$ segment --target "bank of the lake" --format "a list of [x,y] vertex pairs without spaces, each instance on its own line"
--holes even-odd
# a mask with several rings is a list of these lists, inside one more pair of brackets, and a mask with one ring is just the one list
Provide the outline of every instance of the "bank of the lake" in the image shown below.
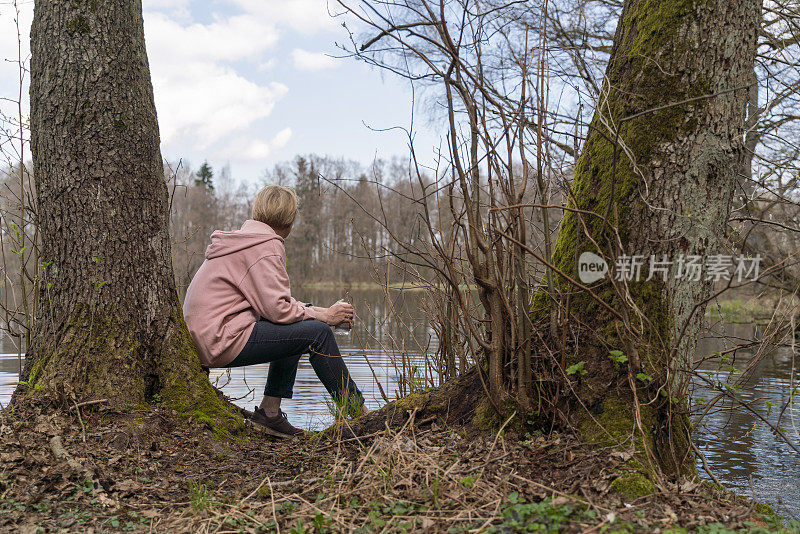
[[0,530],[20,532],[289,532],[293,533],[376,532],[671,532],[800,532],[797,524],[785,526],[765,508],[699,481],[685,481],[648,496],[629,494],[616,480],[626,468],[626,455],[610,449],[591,449],[564,434],[523,436],[484,432],[448,425],[444,420],[416,419],[412,411],[404,423],[357,439],[318,433],[287,441],[277,441],[251,428],[229,439],[218,439],[204,422],[182,419],[168,408],[121,410],[99,403],[73,410],[26,404],[0,413]]
[[[351,334],[337,338],[351,372],[365,393],[369,408],[376,409],[403,393],[401,374],[403,362],[414,362],[423,369],[426,355],[436,351],[436,338],[424,312],[426,292],[416,291],[390,291],[391,307],[387,303],[383,290],[349,289],[349,296],[356,306],[359,318]],[[710,414],[696,426],[694,438],[718,478],[736,492],[770,504],[789,519],[800,513],[800,494],[795,481],[800,468],[800,459],[749,411],[718,410]],[[767,402],[777,407],[788,402],[787,416],[800,417],[791,395],[794,361],[792,352],[781,348],[766,356],[739,394],[760,416],[773,417]],[[311,430],[320,430],[332,423],[332,416],[324,400],[326,396],[307,361],[302,360],[293,397],[282,406],[294,423]],[[732,311],[742,308],[740,304],[721,305],[724,314],[709,310],[709,333],[699,342],[698,355],[706,355],[728,348],[738,340],[759,337],[761,325],[738,321]],[[226,371],[213,370],[211,378],[238,405],[251,409],[257,402],[266,377],[268,365]],[[192,430],[170,439],[171,447],[209,447],[233,454],[208,480],[214,499],[232,498],[225,489],[213,485],[225,483],[225,466],[244,461],[246,454],[236,446],[215,444],[206,431],[199,426],[195,437]],[[4,344],[5,357],[0,357],[0,402],[6,403],[15,384],[19,362],[11,346]],[[96,432],[107,440],[94,442],[105,456],[91,456],[97,463],[119,455],[108,449],[108,440],[121,432],[131,436],[133,446],[143,447],[138,430],[113,425]],[[751,356],[751,352],[741,349],[727,365],[709,364],[701,367],[698,372],[720,385],[732,377],[730,369]],[[324,305],[345,295],[344,289],[296,289],[297,297]],[[74,413],[69,420],[61,420],[62,436],[77,432],[81,424]],[[310,453],[305,457],[309,466],[333,462],[328,446],[320,459]],[[437,454],[455,454],[453,444],[440,444],[441,435],[433,433]],[[708,397],[713,393],[698,383],[693,392],[693,398]],[[276,480],[288,481],[275,457],[268,457],[274,463]],[[287,444],[267,442],[256,441],[277,454]],[[116,412],[110,407],[98,407],[98,415],[111,420]],[[533,440],[544,439],[550,446],[554,440],[569,440],[564,436],[534,436]],[[185,488],[174,494],[185,501],[193,490]],[[502,441],[503,452],[519,445],[512,440]],[[125,471],[114,475],[136,481],[138,475]],[[38,460],[52,454],[43,441]],[[751,310],[768,309],[767,305],[746,304]],[[414,428],[415,437],[434,429]],[[134,465],[145,470],[150,457]],[[542,479],[535,482],[547,485],[548,473],[541,473]],[[502,506],[492,523],[496,524],[502,517]],[[298,463],[294,477],[305,472]],[[131,416],[137,421],[147,415],[143,413]],[[11,472],[20,467],[13,463],[8,466]],[[17,429],[36,427],[23,425]],[[571,454],[579,454],[573,446]],[[145,506],[143,499],[137,506]],[[364,442],[365,447],[375,442]],[[700,469],[701,476],[709,477]]]

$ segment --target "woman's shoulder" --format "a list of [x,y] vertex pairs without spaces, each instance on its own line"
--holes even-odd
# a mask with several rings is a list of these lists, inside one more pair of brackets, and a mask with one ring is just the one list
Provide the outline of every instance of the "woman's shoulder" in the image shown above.
[[268,254],[276,255],[285,256],[285,246],[283,240],[279,238],[280,239],[273,239],[266,241],[259,246],[259,251],[265,255],[270,255]]

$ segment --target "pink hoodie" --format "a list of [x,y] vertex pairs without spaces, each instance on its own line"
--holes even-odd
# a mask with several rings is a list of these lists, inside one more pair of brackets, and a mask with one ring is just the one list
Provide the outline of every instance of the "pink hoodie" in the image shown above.
[[246,220],[240,230],[230,232],[216,231],[211,234],[211,242],[205,253],[205,260],[188,286],[183,308],[184,318],[198,350],[201,363],[208,367],[223,367],[235,359],[247,342],[255,324],[262,317],[272,322],[286,324],[316,317],[314,310],[291,298],[289,280],[286,270],[284,240],[269,226],[256,220]]

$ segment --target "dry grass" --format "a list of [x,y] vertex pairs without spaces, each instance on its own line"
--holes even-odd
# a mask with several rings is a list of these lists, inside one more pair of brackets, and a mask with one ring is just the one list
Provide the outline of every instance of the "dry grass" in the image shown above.
[[[241,532],[564,532],[619,530],[648,532],[664,528],[705,529],[704,525],[725,524],[727,528],[746,529],[759,518],[748,501],[686,480],[654,496],[624,500],[609,489],[629,456],[619,451],[590,449],[566,435],[512,436],[444,426],[431,417],[418,419],[412,410],[404,423],[355,438],[317,434],[290,441],[274,441],[256,432],[244,434],[234,441],[217,441],[200,422],[182,421],[170,410],[160,409],[122,412],[99,405],[84,408],[83,415],[30,406],[0,413],[0,531],[40,531]],[[57,435],[61,451],[57,456],[51,444]]]

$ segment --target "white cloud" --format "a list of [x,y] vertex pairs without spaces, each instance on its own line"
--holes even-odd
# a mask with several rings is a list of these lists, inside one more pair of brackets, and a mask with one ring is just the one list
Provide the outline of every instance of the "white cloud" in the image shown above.
[[230,158],[236,158],[244,160],[258,160],[267,158],[275,151],[285,147],[292,135],[292,129],[287,127],[280,131],[268,141],[263,141],[259,139],[245,138],[239,138],[235,140],[225,148],[223,156]]
[[[338,29],[339,21],[330,17],[326,0],[234,0],[226,3],[192,0],[143,0],[146,41],[164,154],[168,157],[206,154],[252,162],[274,155],[285,147],[293,135],[288,123],[268,125],[279,133],[271,137],[260,135],[266,128],[264,120],[290,88],[269,76],[276,64],[273,50],[284,33],[287,39],[308,41],[309,35]],[[13,6],[0,2],[0,59],[16,55],[17,40],[13,20]],[[318,70],[338,67],[337,61],[322,54],[296,48],[291,55],[295,68],[302,70]],[[6,98],[16,92],[16,70],[13,64],[0,60],[0,95]],[[29,31],[33,13],[33,2],[23,2],[21,22],[23,55],[28,56]],[[28,88],[26,79],[23,95],[26,116]],[[6,103],[0,103],[0,110],[11,111]]]
[[207,25],[198,23],[183,25],[162,13],[149,13],[145,13],[145,26],[146,42],[152,59],[171,63],[175,66],[184,65],[186,60],[193,61],[234,61],[258,59],[278,41],[278,33],[274,26],[263,21],[253,15],[239,15],[217,20]]
[[265,86],[259,85],[241,76],[228,67],[200,63],[186,66],[181,71],[169,72],[164,76],[153,74],[153,82],[162,140],[166,143],[181,141],[193,142],[196,148],[205,148],[233,133],[248,127],[254,122],[269,115],[277,101],[287,93],[288,89],[285,85],[273,82]]
[[292,56],[295,68],[299,70],[308,71],[316,71],[337,68],[340,64],[336,59],[323,53],[315,53],[297,48],[292,51]]
[[162,11],[168,13],[175,18],[179,18],[183,20],[191,20],[190,9],[191,0],[143,0],[142,3],[144,12]]
[[257,67],[259,71],[268,71],[272,69],[276,64],[276,62],[275,58],[271,58],[261,63]]
[[250,15],[238,15],[227,18],[220,18],[209,24],[196,23],[184,25],[162,13],[146,13],[145,18],[145,31],[162,140],[167,145],[191,144],[197,149],[204,149],[236,132],[240,132],[271,113],[275,104],[288,90],[287,86],[275,82],[259,85],[236,71],[229,63],[241,61],[258,64],[265,62],[265,53],[277,42],[278,34],[274,27]]
[[289,26],[294,30],[307,35],[321,31],[332,31],[341,23],[329,15],[334,12],[337,5],[335,1],[331,1],[329,14],[329,6],[327,0],[233,0],[233,4],[239,6],[244,12],[270,20],[277,24],[284,24]]

